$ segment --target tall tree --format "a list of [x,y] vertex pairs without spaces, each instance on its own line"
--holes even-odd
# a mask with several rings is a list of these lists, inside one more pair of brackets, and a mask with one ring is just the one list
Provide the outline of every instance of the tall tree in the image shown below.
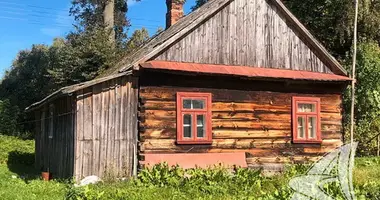
[[[108,20],[111,19],[110,14],[113,13],[114,22],[112,26],[113,26],[113,31],[115,31],[115,39],[117,44],[120,44],[121,42],[126,40],[127,36],[126,32],[130,24],[129,20],[125,17],[128,10],[127,1],[125,0],[72,0],[72,6],[70,10],[70,14],[74,17],[77,22],[75,26],[80,31],[95,29],[101,27],[105,27]],[[111,26],[112,22],[107,25]],[[114,9],[114,12],[110,11]],[[141,0],[134,0],[139,1]]]
[[103,12],[103,21],[104,25],[110,32],[110,36],[109,36],[111,44],[112,43],[116,42],[115,41],[114,19],[115,7],[115,0],[109,0],[105,2],[105,4]]

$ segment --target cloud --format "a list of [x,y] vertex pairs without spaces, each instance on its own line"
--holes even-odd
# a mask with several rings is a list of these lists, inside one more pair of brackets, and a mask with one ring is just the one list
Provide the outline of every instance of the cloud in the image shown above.
[[[59,11],[61,12],[57,12],[56,16],[51,20],[51,26],[45,27],[40,29],[41,33],[48,36],[52,37],[56,37],[61,36],[66,32],[72,28],[73,18],[73,17],[69,15],[68,11]],[[71,6],[69,5],[68,5],[66,10],[69,10]]]

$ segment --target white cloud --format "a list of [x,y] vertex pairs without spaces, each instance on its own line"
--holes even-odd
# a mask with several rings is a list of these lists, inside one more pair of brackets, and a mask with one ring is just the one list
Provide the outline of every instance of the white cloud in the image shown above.
[[[52,25],[48,27],[45,27],[40,29],[41,33],[51,37],[54,37],[63,36],[64,33],[70,29],[73,22],[73,17],[70,16],[68,12],[69,11],[61,11],[57,13],[55,18],[52,21]],[[69,10],[71,6],[72,5],[68,5],[66,9],[67,10]]]

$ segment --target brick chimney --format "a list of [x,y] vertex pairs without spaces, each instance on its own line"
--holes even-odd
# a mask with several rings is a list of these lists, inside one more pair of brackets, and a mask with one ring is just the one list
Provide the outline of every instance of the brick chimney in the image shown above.
[[184,16],[183,6],[185,1],[183,0],[166,0],[167,7],[166,22],[166,29],[175,24],[178,20]]

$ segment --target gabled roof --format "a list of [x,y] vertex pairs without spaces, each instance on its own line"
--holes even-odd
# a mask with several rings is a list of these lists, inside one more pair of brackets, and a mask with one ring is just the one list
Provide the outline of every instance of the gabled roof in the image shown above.
[[[166,30],[157,35],[148,41],[134,53],[123,59],[119,64],[114,67],[109,69],[98,78],[94,80],[62,88],[40,101],[35,103],[26,109],[28,110],[32,110],[39,107],[44,103],[65,94],[68,94],[93,85],[99,83],[118,77],[130,74],[130,71],[139,69],[141,63],[144,63],[152,59],[179,40],[185,36],[225,7],[235,0],[209,0],[206,4],[181,19],[175,24]],[[265,0],[269,3],[276,7],[279,12],[286,18],[286,22],[292,26],[300,35],[303,41],[313,48],[315,54],[323,59],[334,74],[343,76],[347,76],[347,72],[339,63],[312,35],[286,7],[280,0]]]
[[187,63],[178,62],[162,61],[156,61],[156,60],[140,64],[141,68],[145,69],[149,69],[167,71],[182,72],[202,74],[223,75],[233,76],[240,77],[247,77],[257,79],[277,79],[300,80],[309,80],[325,82],[345,82],[353,80],[347,77],[334,74],[323,73],[306,71],[298,71],[286,69],[279,69],[265,68],[245,66],[235,66],[219,65],[209,64]]
[[[116,67],[109,70],[102,76],[109,75],[127,71],[133,69],[139,69],[139,64],[150,60],[159,54],[193,30],[205,21],[210,18],[234,0],[210,0],[204,5],[179,21],[168,29],[166,30],[149,41],[134,53],[124,59]],[[280,0],[268,0],[266,1],[276,7],[279,12],[286,18],[288,24],[290,24],[300,35],[304,42],[312,47],[316,55],[324,60],[333,73],[346,76],[347,72],[331,54],[322,46],[302,24],[285,6]]]

